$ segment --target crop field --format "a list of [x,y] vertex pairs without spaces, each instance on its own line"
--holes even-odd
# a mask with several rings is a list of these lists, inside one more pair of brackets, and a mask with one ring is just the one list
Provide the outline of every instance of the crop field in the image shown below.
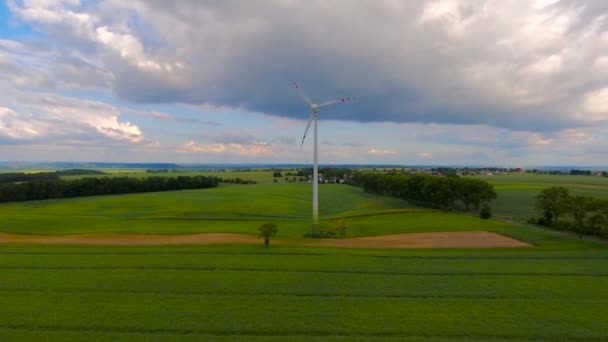
[[554,186],[560,186],[568,188],[572,194],[602,198],[608,198],[608,177],[591,176],[555,175],[548,175],[530,174],[527,173],[523,174],[515,174],[484,176],[476,176],[476,178],[482,179],[494,185],[499,197],[492,204],[494,213],[497,217],[520,221],[525,221],[529,218],[537,214],[534,209],[534,204],[535,198],[541,190]]
[[2,280],[0,284],[0,339],[75,341],[80,340],[131,341],[207,339],[217,341],[256,340],[320,340],[325,341],[382,340],[442,341],[451,339],[482,341],[566,340],[601,341],[608,337],[608,255],[605,250],[591,247],[586,251],[577,249],[558,252],[456,251],[360,251],[331,249],[281,248],[201,246],[125,248],[2,246]]
[[534,247],[473,249],[357,249],[302,246],[302,235],[310,229],[310,184],[268,182],[255,185],[225,185],[210,189],[9,203],[0,205],[0,232],[45,235],[95,233],[134,234],[178,234],[222,232],[254,234],[263,222],[276,222],[280,230],[276,238],[292,242],[263,248],[262,243],[234,245],[103,246],[0,244],[0,340],[90,341],[175,341],[198,340],[225,341],[454,341],[527,341],[552,340],[600,341],[608,340],[608,248],[604,244],[575,239],[549,231],[457,214],[418,208],[400,200],[368,194],[348,185],[321,185],[320,190],[322,224],[325,230],[344,225],[347,237],[416,232],[453,231],[491,231],[527,242]]

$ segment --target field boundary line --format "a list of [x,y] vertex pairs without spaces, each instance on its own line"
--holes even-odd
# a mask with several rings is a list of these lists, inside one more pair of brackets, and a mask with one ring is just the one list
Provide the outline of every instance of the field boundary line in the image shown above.
[[592,235],[583,234],[579,237],[578,233],[564,230],[560,230],[545,226],[515,221],[507,219],[496,217],[495,220],[502,222],[518,225],[526,227],[533,228],[549,232],[552,232],[560,235],[569,237],[580,241],[595,242],[604,244],[608,244],[608,239]]
[[[403,255],[405,256],[393,255],[354,254],[348,253],[319,253],[315,252],[307,253],[273,252],[227,252],[181,251],[171,252],[121,251],[117,252],[95,251],[58,252],[54,251],[48,252],[18,251],[0,251],[0,255],[96,255],[119,256],[126,255],[157,256],[176,255],[174,256],[187,255],[215,255],[246,256],[254,255],[257,256],[303,256],[307,257],[316,256],[343,256],[367,258],[394,259],[435,260],[608,260],[608,256],[546,256],[542,255],[534,256],[521,256],[517,255],[509,256],[445,256]],[[406,250],[409,252],[414,253],[419,251]],[[98,248],[96,246],[84,248]],[[153,246],[150,248],[155,248],[158,246]],[[149,246],[143,246],[145,249]],[[482,253],[488,251],[479,251]],[[75,248],[70,246],[69,248]],[[388,252],[394,252],[393,250]]]
[[436,334],[424,335],[418,334],[396,333],[337,333],[333,331],[301,331],[269,332],[247,331],[236,332],[225,330],[172,329],[159,329],[123,328],[71,326],[35,325],[8,325],[0,325],[0,329],[17,331],[64,332],[116,333],[131,334],[162,335],[193,335],[215,337],[231,336],[238,337],[336,337],[354,338],[361,337],[396,338],[443,338],[468,340],[472,338],[494,340],[499,339],[519,341],[545,341],[549,338],[553,338],[566,339],[572,341],[605,341],[607,336],[599,337],[587,337],[554,335],[544,336],[516,335],[501,334],[489,335],[451,334],[440,335]]
[[304,270],[282,269],[269,269],[233,268],[211,267],[176,267],[116,266],[93,266],[89,267],[81,266],[0,266],[0,269],[13,270],[152,270],[175,271],[229,271],[252,272],[302,273],[341,274],[366,274],[389,275],[421,275],[444,276],[475,276],[479,275],[486,276],[549,276],[561,277],[563,276],[574,277],[578,276],[591,277],[608,277],[608,273],[597,274],[589,273],[542,273],[520,272],[497,273],[485,272],[463,272],[457,273],[435,272],[405,272],[383,271],[360,271],[338,270]]
[[224,297],[256,297],[260,296],[269,297],[323,298],[349,298],[376,299],[437,300],[502,300],[549,301],[572,302],[598,302],[606,301],[608,304],[608,296],[584,297],[569,297],[565,299],[552,296],[543,297],[533,296],[476,296],[426,295],[388,294],[384,295],[364,294],[333,294],[311,293],[275,293],[217,292],[212,291],[206,292],[170,291],[150,291],[124,290],[96,290],[78,289],[66,290],[30,289],[0,289],[0,294],[5,293],[32,293],[65,294],[77,295],[84,294],[114,294],[157,295],[193,297],[207,296]]

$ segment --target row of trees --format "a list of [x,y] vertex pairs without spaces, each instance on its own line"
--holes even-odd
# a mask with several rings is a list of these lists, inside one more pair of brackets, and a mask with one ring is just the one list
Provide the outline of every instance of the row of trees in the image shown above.
[[190,189],[197,189],[217,187],[220,180],[216,177],[196,176],[190,177],[180,176],[178,177],[156,177],[140,178],[118,177],[85,178],[74,180],[38,180],[29,182],[4,184],[0,186],[0,202],[36,200],[100,195],[134,193]]
[[455,176],[445,177],[426,175],[411,175],[396,173],[355,173],[349,180],[350,184],[362,187],[365,191],[382,195],[401,198],[419,205],[435,208],[451,210],[458,209],[458,204],[462,205],[462,209],[468,211],[472,209],[479,210],[484,206],[484,212],[489,212],[489,202],[496,197],[496,193],[492,185],[482,180],[470,178],[463,178]]
[[242,179],[238,177],[236,178],[218,178],[219,182],[222,183],[240,184],[244,185],[251,184],[257,184],[257,181],[251,180]]
[[71,169],[67,170],[63,170],[50,172],[44,172],[30,173],[18,172],[0,173],[0,184],[18,182],[23,182],[39,180],[56,180],[60,178],[60,176],[77,175],[105,174],[103,172],[95,170],[77,169]]
[[[323,168],[319,168],[318,172],[326,178],[346,178],[355,172],[353,169],[343,168],[335,168],[325,167]],[[288,171],[283,174],[280,170],[274,170],[273,177],[284,177],[282,176],[291,177],[307,177],[313,175],[313,168],[304,168],[297,171]]]
[[536,198],[536,209],[541,214],[541,218],[533,218],[529,222],[549,226],[576,231],[579,235],[584,234],[592,234],[605,237],[608,237],[608,199],[599,199],[585,196],[571,195],[568,189],[563,187],[553,187],[542,190]]

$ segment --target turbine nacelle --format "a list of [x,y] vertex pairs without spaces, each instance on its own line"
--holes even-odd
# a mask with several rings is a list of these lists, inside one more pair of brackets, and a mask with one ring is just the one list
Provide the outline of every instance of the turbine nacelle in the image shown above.
[[299,85],[294,81],[291,82],[296,89],[301,98],[310,106],[311,111],[311,115],[307,124],[302,141],[302,145],[304,143],[307,133],[310,127],[313,120],[317,120],[319,116],[318,114],[323,106],[324,107],[343,102],[347,102],[352,99],[349,97],[333,100],[327,101],[320,104],[316,104],[311,101],[309,97],[305,94]]

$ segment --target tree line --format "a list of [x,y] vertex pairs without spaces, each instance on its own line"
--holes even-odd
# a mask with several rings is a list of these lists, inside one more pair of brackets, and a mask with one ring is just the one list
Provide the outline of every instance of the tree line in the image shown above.
[[75,180],[47,179],[16,183],[9,183],[0,185],[0,202],[24,201],[88,196],[165,191],[187,189],[200,189],[217,187],[220,181],[218,177],[198,176],[181,176],[177,177],[153,177],[141,178],[119,177],[84,178]]
[[571,230],[577,232],[580,236],[583,234],[590,234],[604,237],[608,237],[608,199],[601,199],[590,197],[570,194],[568,189],[563,187],[553,187],[542,190],[537,196],[535,205],[536,209],[541,215],[539,218],[531,218],[529,222],[561,229]]
[[235,178],[218,178],[219,182],[222,183],[240,184],[244,185],[251,184],[257,184],[258,182],[254,180],[240,179],[242,178],[237,177]]
[[105,174],[104,172],[95,170],[77,169],[71,169],[67,170],[63,170],[50,172],[44,172],[30,173],[18,172],[0,173],[0,184],[18,182],[25,182],[39,180],[56,180],[60,178],[60,176],[77,175],[101,175]]
[[[340,178],[345,178],[354,173],[355,171],[352,169],[344,168],[324,167],[318,169],[319,174],[321,174],[326,178],[331,178],[335,177]],[[309,168],[303,168],[296,171],[273,170],[273,177],[284,177],[282,176],[291,177],[307,177],[313,175],[313,167]]]
[[476,210],[487,219],[491,214],[489,204],[491,200],[496,198],[496,193],[492,185],[485,181],[471,178],[464,178],[456,176],[444,177],[418,174],[412,175],[397,173],[364,173],[356,172],[349,180],[349,184],[361,187],[367,192],[386,196],[397,197],[415,204],[427,207],[448,210],[461,209],[465,211]]

